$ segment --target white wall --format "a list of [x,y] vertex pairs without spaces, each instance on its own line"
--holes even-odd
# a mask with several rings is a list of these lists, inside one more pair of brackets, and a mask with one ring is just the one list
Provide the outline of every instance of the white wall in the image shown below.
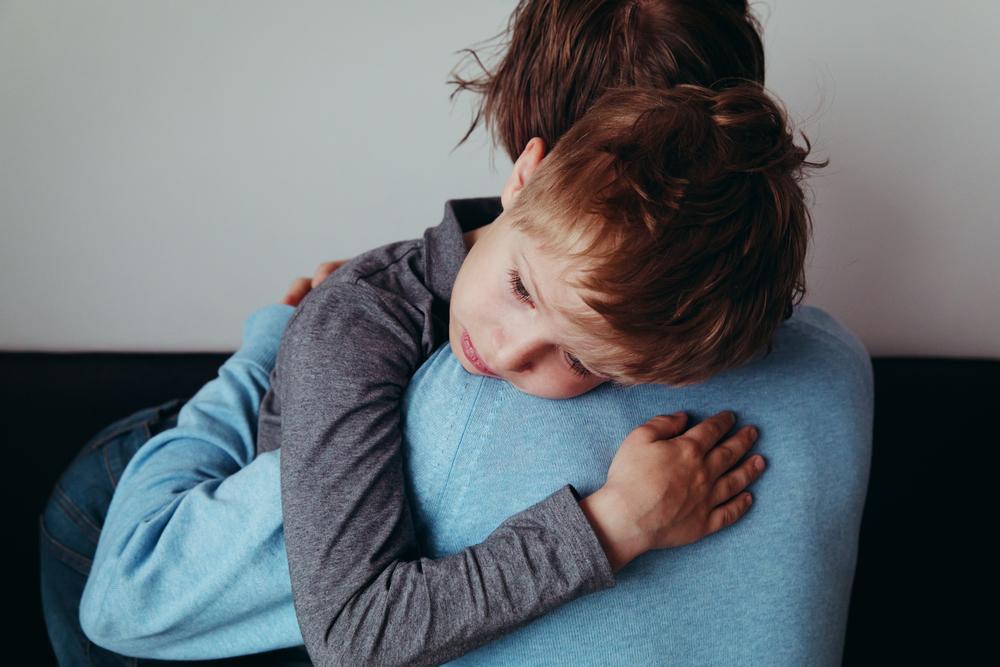
[[[445,198],[497,194],[510,163],[499,149],[493,170],[484,132],[451,154],[470,117],[468,97],[452,107],[445,82],[460,49],[492,36],[503,27],[514,0],[350,3],[180,0],[172,2],[0,0],[0,348],[43,350],[224,350],[236,347],[244,317],[261,304],[278,301],[295,275],[309,275],[321,260],[347,257],[379,244],[415,237],[439,221]],[[996,121],[1000,117],[998,4],[991,2],[770,0],[753,4],[765,23],[769,82],[831,165],[813,179],[815,230],[806,302],[827,308],[859,333],[873,354],[1000,356],[1000,274],[993,260],[1000,249],[1000,170]]]

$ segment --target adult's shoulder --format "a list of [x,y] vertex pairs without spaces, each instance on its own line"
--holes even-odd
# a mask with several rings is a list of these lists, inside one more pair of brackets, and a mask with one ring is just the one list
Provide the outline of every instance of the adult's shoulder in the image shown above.
[[777,354],[778,360],[790,365],[802,374],[818,373],[829,382],[837,380],[848,383],[854,387],[864,387],[870,400],[873,392],[873,372],[870,354],[859,336],[833,315],[820,307],[808,305],[799,305],[794,308],[792,316],[781,325],[776,334],[773,353]]
[[784,325],[816,340],[818,344],[839,350],[844,353],[856,356],[860,358],[870,358],[869,353],[860,338],[844,324],[834,316],[820,307],[800,304],[794,308],[792,317],[785,321]]

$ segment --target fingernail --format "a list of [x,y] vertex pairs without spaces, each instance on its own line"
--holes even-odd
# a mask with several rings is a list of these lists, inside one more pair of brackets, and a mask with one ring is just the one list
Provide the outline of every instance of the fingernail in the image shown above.
[[749,429],[749,433],[752,438],[756,439],[758,436],[758,431],[755,427],[751,426]]
[[755,460],[753,464],[754,467],[758,472],[764,469],[765,463],[762,457],[758,456]]

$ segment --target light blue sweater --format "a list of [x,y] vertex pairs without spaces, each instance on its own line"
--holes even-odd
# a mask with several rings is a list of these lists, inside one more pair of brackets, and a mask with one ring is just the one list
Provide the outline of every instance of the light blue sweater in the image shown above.
[[[425,556],[439,557],[480,541],[505,519],[569,482],[585,496],[600,487],[619,443],[633,428],[654,415],[686,410],[694,423],[722,409],[734,409],[741,423],[756,423],[761,435],[754,449],[768,458],[768,470],[750,489],[756,500],[748,514],[734,525],[684,548],[649,552],[618,573],[616,587],[578,599],[455,662],[459,664],[839,664],[871,452],[873,385],[870,358],[858,338],[820,309],[803,306],[779,330],[772,353],[764,359],[694,386],[676,389],[654,384],[619,390],[606,385],[573,400],[555,401],[529,396],[498,380],[467,374],[444,344],[413,377],[404,404],[407,484]],[[295,617],[282,535],[278,450],[253,459],[256,414],[291,307],[268,305],[247,320],[242,347],[182,410],[177,428],[160,433],[141,448],[125,470],[113,498],[81,604],[81,625],[92,641],[122,654],[163,659],[204,659],[264,651],[303,643]]]

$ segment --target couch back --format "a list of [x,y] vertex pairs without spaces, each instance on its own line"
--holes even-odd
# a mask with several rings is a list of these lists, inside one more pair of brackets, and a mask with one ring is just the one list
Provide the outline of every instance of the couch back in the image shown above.
[[[978,519],[986,509],[969,504],[969,492],[989,470],[979,462],[979,454],[996,443],[996,427],[991,420],[1000,391],[1000,360],[874,357],[875,385],[874,443],[868,491],[860,532],[859,553],[849,609],[844,664],[861,664],[882,658],[897,661],[957,658],[974,650],[976,638],[966,639],[975,616],[966,599],[979,583],[980,573],[970,567],[969,554],[979,549],[979,534],[993,526]],[[1,489],[7,507],[14,509],[8,551],[11,585],[16,612],[9,633],[20,640],[18,651],[40,665],[54,662],[42,619],[38,579],[38,517],[58,476],[86,440],[104,426],[132,412],[174,397],[188,397],[213,376],[228,354],[64,354],[0,352],[0,415],[11,474]]]

